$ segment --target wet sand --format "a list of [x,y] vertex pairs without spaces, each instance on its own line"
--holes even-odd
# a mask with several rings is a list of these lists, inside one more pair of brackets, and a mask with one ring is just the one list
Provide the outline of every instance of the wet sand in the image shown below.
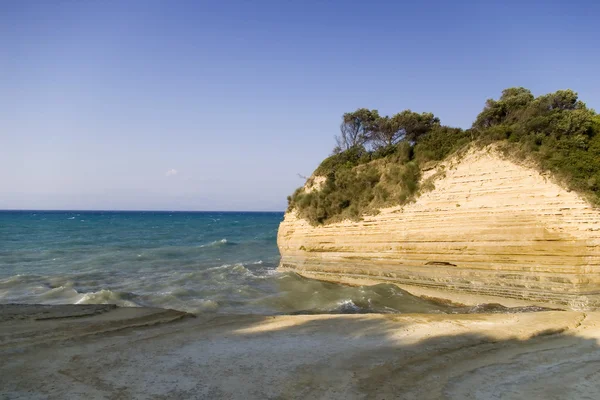
[[178,311],[146,308],[118,308],[111,306],[32,306],[4,305],[0,308],[0,398],[173,399],[302,399],[307,398],[364,399],[600,399],[600,313],[566,312],[555,311],[517,314],[426,315],[420,314],[388,315],[303,315],[281,316],[215,315],[192,316]]

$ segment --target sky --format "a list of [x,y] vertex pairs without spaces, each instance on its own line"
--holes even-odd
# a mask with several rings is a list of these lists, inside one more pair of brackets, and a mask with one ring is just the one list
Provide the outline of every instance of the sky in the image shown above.
[[600,1],[467,1],[260,1],[176,1],[8,0],[0,2],[0,209],[201,210],[284,211],[288,197],[332,150],[342,114],[363,107],[379,110],[380,114],[393,114],[405,109],[434,112],[446,125],[468,128],[489,97],[497,98],[505,87],[525,86],[537,95],[571,87],[588,106],[600,111],[600,22]]

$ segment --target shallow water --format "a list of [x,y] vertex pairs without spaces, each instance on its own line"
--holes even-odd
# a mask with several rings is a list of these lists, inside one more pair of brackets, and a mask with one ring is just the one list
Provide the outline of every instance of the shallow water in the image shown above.
[[403,313],[413,312],[430,313],[501,311],[484,307],[469,309],[457,309],[415,297],[391,284],[383,284],[367,287],[351,287],[307,279],[293,273],[276,271],[279,255],[276,243],[277,229],[284,213],[154,212],[93,212],[1,211],[0,216],[0,303],[83,304],[115,304],[123,306],[150,306],[170,308],[191,312],[248,313],[270,314],[291,313],[362,313],[366,312]]

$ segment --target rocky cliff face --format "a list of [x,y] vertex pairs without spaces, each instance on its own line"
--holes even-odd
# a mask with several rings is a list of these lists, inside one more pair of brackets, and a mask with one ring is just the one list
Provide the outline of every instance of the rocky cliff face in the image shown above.
[[600,308],[600,213],[574,192],[569,192],[534,170],[504,159],[494,149],[488,148],[451,159],[424,173],[424,179],[436,174],[435,189],[421,195],[415,202],[405,206],[385,209],[358,222],[349,221],[316,227],[296,217],[294,212],[287,213],[278,231],[278,245],[282,256],[280,268],[319,278],[349,282],[366,278],[370,281],[386,281],[417,288],[431,288],[458,293],[471,293],[568,305],[574,308]]

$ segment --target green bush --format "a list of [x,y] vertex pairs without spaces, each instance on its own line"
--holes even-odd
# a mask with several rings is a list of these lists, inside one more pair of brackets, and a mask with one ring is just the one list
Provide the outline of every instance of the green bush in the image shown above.
[[340,169],[350,169],[358,165],[371,161],[371,153],[366,150],[362,145],[358,145],[340,153],[334,154],[324,160],[315,171],[314,174],[325,176]]
[[442,160],[452,153],[470,142],[470,133],[461,129],[442,126],[433,130],[418,143],[416,144],[414,149],[415,157],[419,163],[434,160]]
[[[478,118],[474,127],[478,137],[485,143],[506,140],[511,147],[510,154],[519,155],[532,161],[540,170],[550,172],[569,188],[584,194],[592,204],[600,204],[600,189],[597,182],[600,175],[600,117],[577,98],[577,94],[570,90],[563,90],[535,98],[528,96],[529,101],[512,102],[512,97],[507,88],[500,100],[490,103]],[[490,108],[500,107],[504,110],[502,116],[482,125],[487,114],[500,115],[497,111],[491,113]],[[528,90],[520,88],[521,95]]]

